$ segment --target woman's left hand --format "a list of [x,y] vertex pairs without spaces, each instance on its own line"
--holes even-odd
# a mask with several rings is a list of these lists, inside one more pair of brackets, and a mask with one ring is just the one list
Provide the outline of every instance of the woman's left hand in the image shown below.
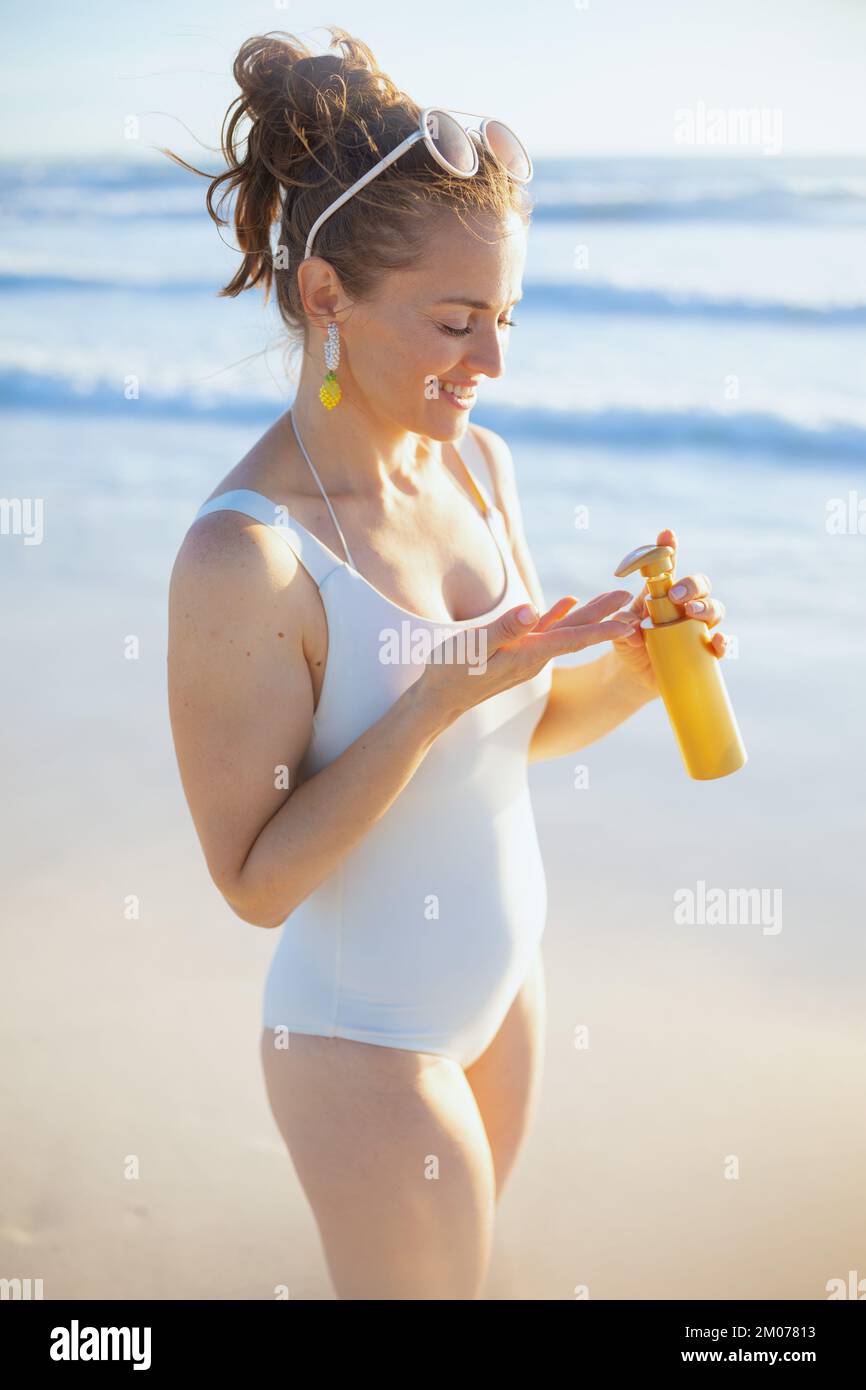
[[[667,596],[675,605],[682,608],[684,616],[693,617],[711,628],[721,621],[725,614],[724,605],[718,600],[709,598],[711,585],[706,575],[698,574],[675,579]],[[650,696],[659,696],[659,690],[647,653],[643,629],[637,626],[632,634],[611,641],[611,658],[618,670],[649,692]],[[643,589],[623,613],[636,614],[639,620],[647,616],[646,598],[650,590],[645,583]],[[723,657],[727,643],[727,638],[721,632],[714,634],[708,648],[719,658]],[[673,532],[667,529],[659,533],[656,544],[676,549],[677,542]]]

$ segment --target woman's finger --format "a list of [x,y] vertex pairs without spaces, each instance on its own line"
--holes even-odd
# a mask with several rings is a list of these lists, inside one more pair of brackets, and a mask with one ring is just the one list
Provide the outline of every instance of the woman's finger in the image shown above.
[[643,645],[645,639],[641,626],[641,618],[627,610],[625,614],[616,616],[617,621],[621,618],[628,622],[628,630],[620,637],[613,640],[620,641],[629,646]]
[[595,622],[621,608],[626,599],[632,598],[628,590],[616,590],[601,594],[577,608],[573,608],[565,616],[546,624],[544,630],[554,631]]
[[706,623],[709,628],[721,621],[725,614],[725,606],[720,600],[706,599],[687,601],[684,606],[686,616],[695,618]]
[[636,596],[627,611],[632,614],[636,615],[641,619],[647,615],[646,600],[649,595],[649,586],[645,584],[642,590]]
[[573,596],[565,596],[557,601],[547,612],[541,615],[533,630],[537,632],[547,630],[561,619],[581,601]]
[[632,630],[633,625],[622,621],[612,619],[606,622],[584,623],[569,628],[560,626],[543,633],[530,632],[521,646],[534,661],[540,656],[544,660],[568,653],[582,650],[587,647],[625,635]]
[[707,596],[711,591],[711,584],[706,574],[688,575],[677,580],[668,591],[667,597],[678,605]]

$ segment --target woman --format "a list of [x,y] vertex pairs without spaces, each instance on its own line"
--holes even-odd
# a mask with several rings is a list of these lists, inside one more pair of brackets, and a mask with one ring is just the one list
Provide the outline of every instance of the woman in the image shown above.
[[[304,348],[295,402],[217,486],[188,530],[171,577],[169,674],[171,721],[185,791],[213,880],[242,921],[282,930],[265,986],[261,1053],[270,1105],[314,1213],[338,1297],[477,1299],[489,1260],[494,1210],[531,1119],[541,1063],[544,1005],[540,950],[547,896],[527,786],[527,761],[573,753],[611,730],[657,694],[639,627],[644,599],[616,589],[580,606],[568,595],[547,609],[523,530],[511,456],[501,437],[468,422],[478,382],[502,375],[512,308],[521,297],[531,164],[520,142],[497,121],[469,134],[454,112],[423,112],[382,73],[366,45],[333,28],[331,52],[316,57],[289,36],[254,37],[242,46],[233,69],[241,90],[222,134],[227,167],[207,193],[233,193],[242,265],[223,293],[274,286],[282,319]],[[553,670],[552,657],[610,642],[595,663]],[[709,582],[697,575],[681,581],[681,601],[705,599]],[[706,598],[698,620],[716,625],[722,606]]]

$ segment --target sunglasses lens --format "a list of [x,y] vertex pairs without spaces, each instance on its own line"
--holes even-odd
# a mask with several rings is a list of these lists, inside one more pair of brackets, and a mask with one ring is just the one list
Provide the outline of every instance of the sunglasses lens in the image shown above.
[[484,126],[484,132],[491,151],[514,177],[520,180],[526,180],[530,178],[532,171],[531,161],[525,148],[510,128],[498,121],[487,121]]
[[427,129],[440,156],[453,169],[462,175],[472,174],[477,166],[477,157],[473,144],[464,128],[444,111],[434,110],[427,115]]

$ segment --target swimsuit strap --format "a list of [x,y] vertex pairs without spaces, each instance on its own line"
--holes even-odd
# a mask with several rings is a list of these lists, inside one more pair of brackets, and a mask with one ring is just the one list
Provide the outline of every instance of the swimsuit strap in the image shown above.
[[237,511],[271,528],[294,552],[320,588],[331,573],[345,567],[345,563],[320,540],[287,513],[287,508],[250,489],[235,489],[218,495],[202,505],[193,520],[219,510]]
[[328,508],[346,555],[347,562],[353,569],[355,568],[348,545],[345,539],[343,532],[326,491],[299,435],[292,411],[290,410],[289,415],[297,442],[311,470]]

